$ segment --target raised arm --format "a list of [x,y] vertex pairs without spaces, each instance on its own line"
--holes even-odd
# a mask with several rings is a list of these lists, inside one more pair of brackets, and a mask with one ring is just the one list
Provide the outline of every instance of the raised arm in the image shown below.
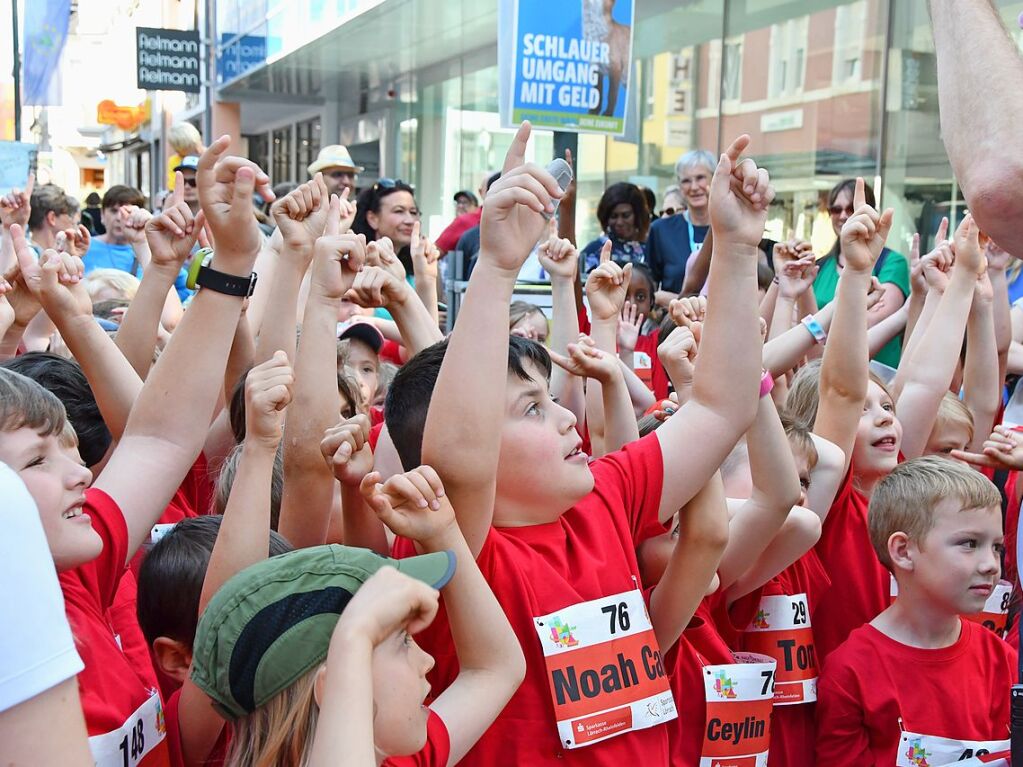
[[[691,399],[656,432],[665,467],[687,465],[686,472],[666,472],[659,513],[662,523],[667,521],[704,486],[755,418],[761,370],[762,344],[758,320],[756,265],[768,207],[775,194],[767,173],[750,158],[739,162],[739,157],[749,144],[749,137],[744,135],[735,140],[720,159],[711,184],[710,206],[715,252],[708,283],[707,318],[702,330]],[[692,451],[692,444],[700,444],[700,451]]]
[[[152,526],[193,463],[202,447],[222,383],[225,363],[241,310],[242,298],[202,288],[195,297],[135,402],[122,439],[94,485],[111,496],[123,511],[128,530],[129,558],[148,536]],[[255,190],[272,199],[268,177],[247,159],[222,156],[230,141],[226,135],[213,143],[200,158],[197,175],[201,205],[216,238],[218,250],[212,265],[215,270],[248,280],[259,246],[259,231],[250,208]],[[188,378],[182,379],[183,370],[189,371]]]
[[[553,312],[549,342],[551,350],[562,355],[568,354],[568,345],[576,342],[579,336],[579,317],[576,304],[576,291],[579,260],[578,253],[570,240],[562,238],[552,238],[540,246],[539,257],[541,265],[551,280]],[[558,398],[561,404],[573,413],[580,424],[585,422],[585,402],[584,383],[581,378],[567,373],[558,366],[552,370],[551,385],[552,395]]]
[[418,219],[413,226],[411,246],[411,255],[416,294],[425,308],[434,326],[439,324],[438,289],[439,267],[440,250],[425,236],[421,235],[420,223]]
[[999,363],[999,389],[1003,388],[1006,371],[1008,352],[1012,339],[1012,324],[1006,271],[1013,258],[992,240],[988,240],[984,250],[987,261],[987,274],[991,282],[993,297],[992,307],[996,346]]
[[365,259],[365,239],[355,234],[339,234],[341,208],[340,199],[333,196],[325,234],[316,241],[310,290],[306,305],[301,338],[296,357],[294,398],[285,427],[284,469],[285,479],[279,526],[280,532],[297,547],[320,545],[326,541],[334,489],[334,477],[323,461],[319,447],[325,432],[337,423],[340,410],[340,399],[337,386],[337,304],[351,286]]
[[981,229],[1012,253],[1023,253],[1023,232],[1017,224],[1023,217],[1023,138],[1019,130],[1023,117],[1023,95],[1013,90],[1007,93],[1004,84],[1023,81],[1023,62],[1016,44],[1003,27],[998,11],[991,0],[930,0],[937,68],[941,135],[956,178]]
[[873,266],[883,247],[892,221],[891,208],[881,214],[865,203],[863,179],[857,179],[854,195],[855,214],[844,224],[840,235],[846,262],[836,293],[836,308],[820,372],[820,401],[813,431],[839,447],[845,456],[845,469],[848,468],[857,429],[868,387],[867,304]]
[[587,378],[600,384],[602,399],[601,409],[604,417],[604,449],[607,453],[619,450],[627,444],[639,439],[639,430],[620,362],[613,354],[597,349],[590,338],[582,336],[577,344],[569,344],[567,357],[551,351],[551,359],[559,367],[574,375]]
[[716,473],[707,484],[681,509],[678,530],[678,537],[664,573],[652,592],[649,605],[650,619],[660,647],[665,648],[673,646],[687,626],[700,603],[709,590],[729,537],[728,511],[720,474]]
[[[275,457],[282,434],[284,410],[290,401],[294,376],[286,354],[278,350],[270,359],[251,369],[246,382],[246,434],[236,474],[204,578],[198,611],[201,616],[212,597],[234,574],[268,557],[271,523],[271,483]],[[218,717],[210,716],[210,700],[189,678],[184,681],[179,706],[181,745],[185,764],[202,764],[217,741],[224,724]]]
[[[817,327],[808,321],[800,323],[765,343],[763,350],[763,367],[776,377],[784,374],[793,369],[818,345],[826,342],[835,312],[835,302],[833,301],[811,316]],[[815,334],[818,327],[823,335],[823,341]]]
[[320,449],[334,476],[341,484],[341,500],[343,520],[344,545],[370,549],[384,556],[388,555],[390,549],[384,526],[365,502],[360,490],[361,481],[374,469],[374,456],[369,444],[370,423],[367,416],[359,414],[328,429],[321,442]]
[[267,359],[277,350],[285,350],[290,360],[295,358],[295,319],[297,315],[298,297],[302,282],[313,258],[314,241],[324,233],[330,202],[330,196],[321,174],[317,173],[314,179],[299,186],[286,196],[276,201],[271,210],[283,238],[283,243],[278,259],[262,323],[256,338],[255,360],[257,364]]
[[500,424],[505,419],[509,339],[507,312],[494,310],[510,304],[518,271],[547,225],[543,213],[553,211],[552,199],[563,195],[554,178],[541,168],[525,164],[525,153],[530,131],[529,123],[522,124],[507,153],[502,177],[491,186],[484,205],[481,223],[481,247],[432,396],[423,436],[422,459],[443,477],[461,529],[472,552],[477,555],[492,524],[501,428],[479,429],[480,424]]
[[358,274],[345,296],[350,301],[364,307],[385,307],[392,316],[400,334],[401,340],[411,356],[441,340],[443,336],[438,326],[436,319],[432,317],[420,298],[408,283],[383,266],[366,266]]
[[198,238],[202,240],[201,244],[208,245],[203,236],[205,217],[201,210],[194,218],[188,205],[183,201],[184,187],[183,177],[179,171],[173,199],[161,214],[148,220],[144,231],[149,243],[151,259],[144,269],[141,284],[122,320],[115,338],[116,345],[132,365],[139,377],[145,380],[152,366],[162,314],[169,293],[174,290],[175,281]]
[[89,296],[83,283],[84,267],[80,257],[47,249],[38,263],[28,247],[20,226],[14,224],[11,228],[12,239],[27,286],[33,291],[52,321],[56,323],[66,344],[81,366],[93,392],[103,419],[115,440],[121,440],[131,411],[142,385],[140,379],[108,336],[94,320]]
[[494,721],[524,678],[526,667],[521,648],[504,612],[479,569],[455,519],[455,515],[437,473],[427,466],[393,477],[382,485],[376,485],[380,475],[369,475],[363,485],[364,496],[382,520],[396,534],[413,540],[424,553],[451,551],[457,562],[453,577],[443,589],[445,607],[458,660],[459,673],[456,679],[430,706],[445,723],[451,739],[448,766],[456,765]]
[[1002,380],[1000,375],[999,358],[993,312],[995,300],[991,281],[985,273],[977,280],[966,329],[966,353],[963,384],[963,401],[973,417],[973,439],[968,446],[968,450],[980,450],[986,435],[990,433],[995,423],[1001,401]]
[[978,243],[979,231],[971,216],[967,213],[955,234],[956,255],[949,282],[934,316],[909,360],[903,362],[904,382],[896,403],[896,409],[903,425],[902,452],[908,459],[921,456],[933,426],[939,404],[953,377],[978,277],[984,273],[987,265]]

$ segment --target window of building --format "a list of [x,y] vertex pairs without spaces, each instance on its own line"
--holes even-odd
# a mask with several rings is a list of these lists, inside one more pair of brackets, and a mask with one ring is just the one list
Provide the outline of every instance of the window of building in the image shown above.
[[289,125],[272,131],[272,160],[271,183],[277,183],[296,180],[294,172],[292,132],[293,126]]
[[724,40],[723,52],[722,101],[737,101],[741,99],[742,79],[742,69],[743,37]]
[[771,29],[769,70],[768,77],[768,92],[770,98],[782,98],[792,96],[801,92],[805,81],[806,54],[808,35],[808,17],[804,16],[773,25]]
[[867,0],[857,0],[855,2],[836,8],[835,25],[835,40],[832,78],[834,86],[860,80],[862,73],[862,60],[864,52],[864,41],[867,29],[866,22]]
[[316,159],[321,147],[321,126],[319,116],[296,124],[296,153],[297,157],[296,168],[298,174],[302,175],[304,170]]
[[254,162],[261,168],[266,169],[270,167],[270,143],[268,134],[262,133],[260,134],[250,135],[245,137],[248,143],[248,158]]

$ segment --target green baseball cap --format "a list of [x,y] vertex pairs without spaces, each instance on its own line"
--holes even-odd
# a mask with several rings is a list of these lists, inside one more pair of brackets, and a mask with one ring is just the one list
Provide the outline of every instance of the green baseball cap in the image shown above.
[[213,596],[199,621],[193,646],[192,681],[214,701],[214,707],[230,721],[255,711],[325,660],[333,631],[340,615],[358,588],[378,570],[388,565],[439,590],[453,577],[456,562],[453,552],[443,551],[394,561],[369,550],[335,545],[325,545],[288,552],[262,561],[235,575]]

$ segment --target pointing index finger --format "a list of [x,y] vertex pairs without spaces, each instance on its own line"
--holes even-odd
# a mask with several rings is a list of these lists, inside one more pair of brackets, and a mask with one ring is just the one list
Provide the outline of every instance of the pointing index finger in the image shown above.
[[340,234],[341,198],[335,194],[331,194],[329,210],[325,227],[324,234],[330,236]]
[[174,189],[171,200],[171,206],[173,206],[184,200],[184,180],[183,173],[179,170],[175,172],[175,182]]
[[531,133],[531,124],[527,121],[523,121],[518,130],[507,151],[503,168],[503,173],[506,173],[513,169],[522,165],[525,163],[525,155]]
[[857,177],[855,185],[854,198],[853,206],[855,210],[858,210],[866,204],[865,191],[865,185],[862,177]]
[[600,255],[600,259],[599,263],[602,264],[609,262],[611,257],[612,245],[610,238],[603,245],[601,249]]
[[729,158],[733,166],[737,165],[738,159],[744,150],[750,145],[750,136],[747,134],[742,134],[736,138],[724,152]]

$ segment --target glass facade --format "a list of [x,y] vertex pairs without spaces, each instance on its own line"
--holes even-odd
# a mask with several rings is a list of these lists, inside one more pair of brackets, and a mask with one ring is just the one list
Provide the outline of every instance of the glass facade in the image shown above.
[[[920,231],[929,243],[943,214],[955,213],[962,203],[939,136],[936,70],[927,0],[689,0],[637,2],[630,118],[624,138],[579,135],[577,231],[580,246],[600,233],[594,210],[606,186],[623,179],[652,188],[659,202],[667,188],[676,183],[674,164],[684,152],[699,147],[717,154],[736,134],[751,134],[753,154],[770,172],[779,194],[768,221],[768,236],[778,239],[796,235],[811,240],[820,253],[831,247],[835,236],[825,209],[828,190],[841,179],[861,175],[880,189],[881,204],[895,208],[896,219],[889,245],[906,253],[913,232]],[[429,232],[435,236],[454,215],[453,193],[462,188],[475,188],[487,171],[499,166],[512,131],[499,127],[497,71],[491,53],[489,58],[463,57],[438,70],[402,78],[395,107],[397,175],[414,180]],[[1023,2],[996,2],[1008,28],[1019,38],[1018,18]],[[541,132],[534,144],[535,157],[543,161],[552,156],[553,134]]]

